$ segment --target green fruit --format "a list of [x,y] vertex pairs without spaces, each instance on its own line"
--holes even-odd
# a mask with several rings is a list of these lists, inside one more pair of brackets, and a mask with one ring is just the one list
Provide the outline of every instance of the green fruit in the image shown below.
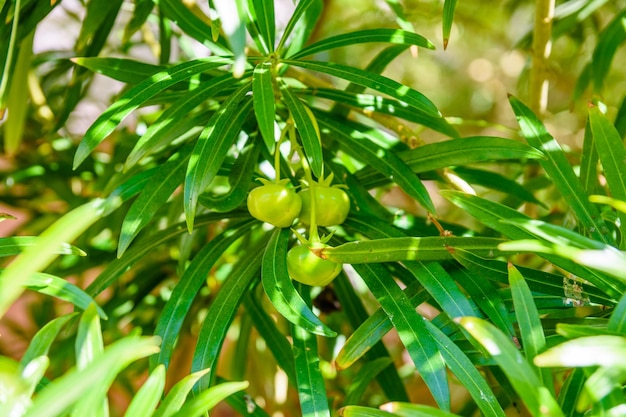
[[262,180],[263,185],[254,189],[248,194],[247,203],[248,210],[253,217],[261,221],[266,222],[280,228],[290,227],[301,211],[302,203],[300,196],[291,189],[286,186],[287,180],[283,180],[276,183],[272,183],[268,181]]
[[[325,227],[338,225],[344,222],[350,210],[350,201],[347,193],[340,188],[318,184],[315,187],[314,194],[315,192],[316,210],[315,221],[317,225]],[[300,220],[306,224],[310,224],[311,210],[311,189],[305,189],[298,193],[302,200],[302,210],[300,214]]]
[[290,249],[287,254],[287,265],[289,276],[294,280],[310,286],[326,286],[342,271],[342,265],[334,262],[323,259],[314,254],[308,246],[304,245],[299,245]]

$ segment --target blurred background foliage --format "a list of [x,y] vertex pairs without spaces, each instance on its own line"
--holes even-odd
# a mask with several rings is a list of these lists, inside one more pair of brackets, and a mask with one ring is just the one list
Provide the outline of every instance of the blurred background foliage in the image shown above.
[[[105,187],[118,172],[137,139],[159,115],[159,106],[147,106],[132,114],[76,171],[71,169],[76,146],[89,126],[125,88],[123,84],[75,65],[68,59],[83,56],[129,57],[148,64],[165,64],[208,55],[208,51],[194,40],[183,35],[175,24],[164,25],[153,13],[144,25],[134,27],[133,11],[153,5],[150,1],[113,1],[96,15],[86,15],[85,1],[60,0],[48,6],[29,2],[47,16],[39,23],[33,37],[23,36],[15,61],[12,95],[4,98],[9,109],[22,107],[25,113],[5,113],[0,139],[4,147],[0,160],[0,210],[18,218],[0,223],[1,236],[40,234],[62,214],[79,205],[112,192]],[[349,31],[411,24],[415,31],[434,42],[437,50],[404,51],[382,74],[425,93],[463,136],[490,135],[516,138],[518,127],[506,94],[512,94],[527,102],[534,8],[535,1],[496,1],[458,0],[448,47],[443,50],[442,1],[403,0],[404,21],[389,7],[396,2],[377,0],[325,0],[322,14],[308,43]],[[626,50],[618,47],[603,85],[594,85],[584,76],[602,32],[626,7],[626,1],[557,1],[554,35],[547,77],[550,86],[546,112],[542,116],[545,125],[566,150],[573,167],[580,163],[588,102],[601,98],[611,119],[622,109],[626,87]],[[219,225],[211,226],[190,237],[181,237],[179,246],[166,246],[138,261],[132,276],[143,279],[116,283],[97,299],[112,316],[102,322],[105,345],[140,328],[143,334],[152,334],[156,320],[188,255],[203,242],[222,232]],[[237,339],[240,329],[252,324],[242,319],[232,327],[220,361],[219,374],[235,380],[246,374],[258,376],[247,391],[271,416],[299,415],[297,393],[287,387],[287,375],[278,369],[263,340],[252,330],[248,354],[241,354],[248,340]],[[71,305],[28,291],[0,321],[0,355],[19,359],[35,333],[53,317],[72,312]],[[106,219],[98,221],[74,242],[77,247],[89,247],[89,263],[78,261],[76,255],[65,256],[51,267],[51,272],[60,271],[84,289],[115,255],[119,225],[124,214],[116,212]],[[247,242],[239,242],[222,255],[224,261],[211,274],[181,334],[169,374],[168,387],[186,375],[200,324],[216,289],[231,270],[229,260],[238,259]],[[343,398],[359,370],[336,371],[331,361],[341,340],[320,339],[321,370],[326,380],[329,397]],[[394,332],[384,337],[413,402],[434,404]],[[138,361],[129,367],[112,387],[112,415],[120,415],[147,376],[145,362]],[[568,225],[566,205],[547,184],[546,177],[539,175],[528,185],[547,207],[538,209],[540,217]],[[366,43],[323,52],[316,58],[363,68],[385,47]],[[62,374],[73,362],[73,339],[62,335],[52,347],[50,374]],[[433,194],[440,217],[451,223],[480,228],[466,213]],[[407,143],[417,146],[447,139],[443,135],[407,122]],[[387,206],[423,214],[414,201],[393,189],[379,197]],[[284,27],[295,7],[290,0],[279,0],[276,9],[277,27]],[[516,178],[523,174],[525,165],[481,165]],[[469,395],[461,386],[452,391],[454,408],[461,414]],[[379,389],[370,387],[365,395],[367,405],[378,406],[384,399]],[[344,314],[325,314],[331,328],[347,327]],[[8,41],[8,0],[0,2],[4,20],[2,44]],[[581,317],[598,312],[602,307],[586,306],[577,312]],[[190,8],[208,11],[206,2],[188,2]],[[498,191],[480,190],[486,199]],[[88,19],[95,25],[85,34]],[[248,357],[246,364],[230,359]],[[223,415],[233,413],[225,405]],[[370,296],[368,307],[376,304]],[[163,283],[154,292],[154,283]]]

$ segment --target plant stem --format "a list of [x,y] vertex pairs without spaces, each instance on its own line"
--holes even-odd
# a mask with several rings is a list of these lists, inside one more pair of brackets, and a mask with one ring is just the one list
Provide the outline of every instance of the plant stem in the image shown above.
[[532,65],[530,74],[529,93],[530,108],[540,117],[545,113],[547,107],[549,83],[547,77],[547,72],[548,62],[551,52],[552,41],[551,40],[555,6],[555,0],[537,0],[536,2],[532,49]]

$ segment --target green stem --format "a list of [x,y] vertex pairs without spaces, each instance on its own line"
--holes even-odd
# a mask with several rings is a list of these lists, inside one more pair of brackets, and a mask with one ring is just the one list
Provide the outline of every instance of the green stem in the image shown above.
[[313,179],[308,161],[301,147],[297,144],[295,134],[295,128],[292,124],[292,129],[290,129],[290,135],[293,147],[296,151],[300,159],[304,174],[304,176],[309,186],[310,199],[311,203],[311,208],[309,230],[309,243],[315,243],[320,242],[319,233],[318,235],[316,220],[316,213],[317,209],[315,196],[316,196],[316,183]]
[[536,114],[541,115],[546,111],[548,98],[548,85],[547,72],[548,62],[551,52],[552,23],[554,18],[555,0],[537,0],[536,5],[532,49],[532,64],[530,76],[529,91],[529,102],[530,107]]

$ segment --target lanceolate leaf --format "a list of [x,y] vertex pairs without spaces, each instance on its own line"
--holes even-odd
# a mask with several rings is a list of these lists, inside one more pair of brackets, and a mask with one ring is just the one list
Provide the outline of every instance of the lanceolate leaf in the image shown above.
[[154,369],[146,381],[137,392],[130,403],[124,416],[127,417],[143,417],[154,412],[155,409],[162,396],[165,385],[165,367],[161,365]]
[[252,85],[253,95],[254,110],[257,122],[263,139],[269,151],[273,153],[276,140],[274,135],[275,103],[272,69],[272,64],[269,60],[258,64],[255,68],[253,75],[253,81]]
[[[532,362],[536,356],[544,351],[546,347],[546,342],[543,328],[540,319],[539,313],[533,300],[533,296],[522,275],[517,268],[511,264],[508,265],[510,286],[513,302],[526,359],[532,364]],[[535,369],[543,385],[553,392],[552,374],[549,369],[540,369]]]
[[343,405],[358,404],[360,401],[368,385],[374,380],[377,375],[389,366],[393,364],[391,358],[386,357],[382,357],[364,364],[363,366],[355,376],[353,383],[349,385]]
[[355,269],[363,279],[379,302],[398,332],[399,337],[406,348],[421,376],[426,383],[439,406],[445,410],[450,410],[450,396],[445,367],[443,359],[431,334],[427,329],[424,323],[424,319],[417,313],[406,296],[383,265],[377,264],[362,264],[354,265]]
[[152,417],[170,417],[176,413],[184,404],[188,397],[188,395],[197,381],[199,379],[209,371],[207,369],[188,375],[176,383],[170,390]]
[[185,3],[178,0],[159,0],[159,6],[164,16],[172,20],[186,33],[207,47],[217,55],[227,56],[233,54],[230,50],[222,44],[214,42],[211,28],[203,20],[198,17],[187,8]]
[[192,146],[186,146],[176,153],[166,162],[157,168],[157,170],[147,183],[141,193],[131,206],[126,215],[122,224],[120,237],[117,254],[119,259],[137,235],[150,221],[156,212],[161,208],[183,181],[186,165],[192,150]]
[[308,61],[294,60],[282,60],[284,64],[291,65],[323,73],[352,82],[352,83],[365,86],[404,102],[416,110],[435,117],[442,117],[434,104],[425,96],[421,93],[386,77],[350,66],[329,62]]
[[[612,197],[618,200],[626,201],[626,151],[621,136],[611,122],[600,111],[596,106],[589,109],[589,122],[592,133],[595,146],[604,171],[604,175]],[[626,235],[626,215],[620,212],[620,228],[622,235]]]
[[24,415],[26,417],[54,417],[66,412],[78,400],[95,388],[103,387],[111,374],[115,375],[122,369],[135,360],[151,355],[158,351],[158,339],[145,337],[126,337],[114,343],[106,348],[103,354],[83,369],[73,369],[51,383],[38,393],[37,399]]
[[317,123],[314,115],[306,106],[291,90],[286,83],[281,82],[280,91],[294,121],[303,145],[305,155],[307,156],[308,162],[315,176],[319,178],[323,175],[323,160],[321,140]]
[[300,0],[296,5],[296,7],[290,19],[287,24],[280,40],[276,51],[280,54],[286,43],[293,31],[300,22],[301,17],[306,12],[309,7],[313,6],[316,2],[316,0]]
[[615,308],[612,314],[608,324],[608,329],[614,331],[620,332],[621,334],[626,335],[626,292],[621,298]]
[[594,90],[598,93],[600,93],[604,84],[614,56],[618,48],[626,39],[626,28],[624,25],[624,20],[626,17],[626,9],[617,14],[614,18],[606,27],[601,34],[599,38],[595,49],[594,49],[591,61],[591,70],[594,86]]
[[[10,237],[6,237],[0,238],[0,257],[17,255],[27,248],[37,245],[38,237],[34,236],[12,236]],[[73,255],[84,256],[86,252],[72,245],[65,243],[61,243],[56,253],[63,255]]]
[[365,133],[344,123],[340,123],[326,118],[319,117],[318,119],[321,126],[329,131],[331,136],[341,143],[343,148],[346,152],[368,164],[378,171],[386,178],[391,179],[412,197],[422,204],[429,212],[434,213],[435,208],[425,187],[417,177],[405,163],[392,152],[385,149],[373,143]]
[[[416,148],[398,153],[399,157],[409,166],[414,173],[422,173],[447,167],[468,165],[475,163],[493,161],[523,159],[536,159],[543,158],[543,154],[527,145],[510,139],[480,136],[448,140],[424,145]],[[372,167],[366,167],[356,174],[369,187],[381,185],[380,178]]]
[[300,94],[329,99],[334,101],[339,105],[345,105],[361,109],[365,112],[374,111],[384,114],[400,118],[417,123],[451,137],[458,137],[458,132],[444,118],[432,116],[421,112],[414,112],[406,103],[376,95],[368,94],[359,94],[347,91],[332,89],[317,88],[309,90],[301,90]]
[[244,98],[251,86],[246,84],[230,97],[210,120],[208,125],[201,134],[192,153],[187,170],[184,187],[184,205],[186,219],[189,231],[193,230],[193,225],[198,197],[214,179],[226,157],[228,151],[241,130],[242,126],[249,114],[253,100]]
[[156,94],[177,83],[202,72],[228,64],[231,60],[223,58],[209,57],[186,62],[152,75],[128,91],[104,112],[98,118],[87,131],[76,152],[74,160],[74,168],[78,167],[98,144],[104,140],[130,113]]
[[153,369],[158,363],[168,366],[175,346],[176,340],[195,297],[205,281],[208,274],[218,260],[230,245],[250,230],[256,221],[248,221],[238,224],[231,224],[228,230],[223,232],[202,248],[187,267],[164,307],[158,320],[154,333],[162,339],[162,348],[158,355],[151,356],[151,365]]
[[[90,305],[96,302],[80,288],[64,279],[47,273],[38,272],[33,274],[27,278],[24,284],[28,289],[36,291],[43,294],[49,295],[68,302],[85,311]],[[100,307],[96,305],[96,310],[101,319],[106,319],[107,315]]]
[[217,373],[217,362],[227,332],[237,312],[243,297],[253,281],[259,278],[262,256],[261,244],[250,248],[249,252],[241,258],[219,290],[209,308],[199,333],[198,342],[193,356],[191,370],[196,372],[209,367],[210,371],[202,377],[194,388],[194,392],[198,394],[213,384]]
[[482,374],[478,371],[465,352],[438,328],[429,321],[425,321],[426,326],[433,336],[437,343],[445,362],[450,370],[468,391],[485,417],[491,416],[496,417],[504,417],[505,414],[502,408],[492,390]]
[[177,413],[173,414],[173,417],[199,417],[204,416],[214,407],[219,403],[228,397],[242,390],[246,389],[250,384],[246,381],[239,382],[227,382],[219,384],[201,392],[190,399],[188,399]]
[[[321,372],[320,365],[320,357],[318,353],[316,336],[298,325],[292,324],[293,348],[293,354],[296,371],[297,387],[301,410],[303,416],[320,417],[330,417],[330,413],[324,379]],[[310,307],[310,295],[305,293],[311,289],[302,285],[298,283],[298,287],[303,291],[303,296],[306,304]]]
[[444,4],[443,15],[442,27],[443,37],[443,41],[444,51],[447,47],[448,43],[452,26],[454,16],[454,12],[457,0],[445,0]]
[[485,350],[494,359],[505,374],[517,393],[527,406],[531,414],[535,416],[546,415],[557,417],[562,417],[563,414],[558,404],[547,388],[542,384],[530,365],[516,348],[511,340],[491,324],[481,319],[470,317],[460,318],[459,322],[464,328]]
[[274,51],[275,39],[275,29],[276,25],[275,20],[274,5],[274,1],[256,0],[248,1],[248,7],[251,12],[253,12],[254,22],[258,28],[260,36],[265,46],[265,52],[269,54]]
[[143,157],[170,137],[170,135],[186,125],[191,120],[197,120],[199,124],[201,119],[196,116],[190,118],[196,108],[208,99],[219,93],[226,88],[234,85],[238,81],[230,74],[225,74],[206,81],[207,82],[185,95],[175,102],[163,112],[155,122],[151,124],[147,130],[136,143],[128,157],[124,167],[128,169],[134,165]]
[[498,253],[497,246],[504,240],[493,238],[478,237],[434,236],[425,237],[403,237],[356,241],[346,243],[336,247],[328,247],[319,251],[319,256],[337,263],[349,263],[353,264],[391,262],[412,260],[425,261],[438,261],[452,259],[452,253],[456,247],[471,251],[481,256],[494,258]]
[[72,313],[56,318],[50,321],[39,330],[32,338],[27,349],[20,362],[20,368],[23,369],[32,360],[41,356],[47,356],[50,348],[59,333],[66,324],[76,317],[79,313]]
[[395,29],[381,28],[379,29],[371,29],[337,35],[317,42],[303,49],[288,57],[290,59],[297,59],[331,49],[357,44],[374,42],[381,43],[389,43],[407,45],[415,45],[430,49],[435,49],[434,45],[423,36],[400,29]]
[[[94,297],[105,289],[110,285],[132,266],[140,261],[153,250],[169,240],[179,237],[187,232],[186,223],[179,223],[165,229],[139,238],[131,248],[126,252],[122,258],[116,259],[109,263],[96,279],[87,287],[86,292],[90,295]],[[217,221],[222,221],[228,218],[232,220],[243,218],[250,218],[248,213],[238,212],[240,213],[230,213],[227,217],[222,213],[211,213],[200,216],[195,223],[196,228],[208,225]]]
[[309,308],[295,288],[288,274],[286,259],[290,230],[285,228],[281,229],[277,228],[274,231],[265,251],[263,259],[262,280],[263,287],[268,297],[278,312],[291,322],[312,333],[330,337],[335,336],[335,332],[326,326]]
[[511,96],[510,102],[515,113],[523,135],[531,146],[542,151],[547,158],[546,160],[539,160],[542,166],[573,211],[578,220],[590,235],[600,241],[608,244],[612,243],[607,228],[598,211],[590,202],[564,153],[560,146],[548,132],[543,124],[529,108],[516,98]]
[[76,64],[113,79],[131,84],[138,84],[147,78],[159,72],[166,70],[164,66],[159,66],[129,59],[120,58],[98,57],[77,57],[70,60]]

